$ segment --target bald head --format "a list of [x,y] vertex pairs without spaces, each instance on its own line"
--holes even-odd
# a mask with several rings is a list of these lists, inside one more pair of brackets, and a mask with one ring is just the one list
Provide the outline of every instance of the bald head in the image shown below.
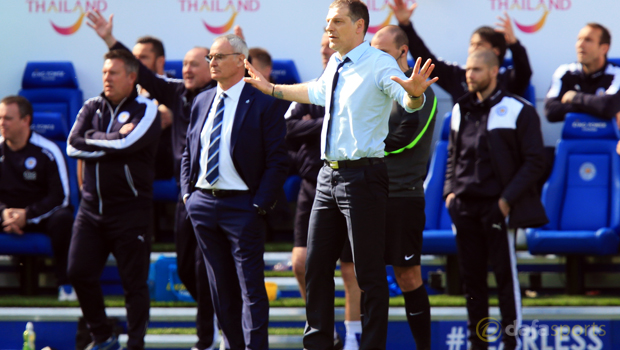
[[485,65],[490,68],[495,67],[499,67],[499,60],[496,54],[492,50],[488,49],[479,49],[472,52],[469,56],[468,60],[470,59],[474,60],[478,60]]
[[374,36],[377,37],[385,36],[389,38],[398,49],[403,45],[409,45],[408,39],[405,32],[399,27],[395,25],[388,25],[379,30]]
[[408,69],[407,58],[407,54],[409,50],[407,37],[403,30],[396,26],[390,25],[381,29],[376,33],[371,42],[371,46],[388,54],[396,60],[401,70],[405,71]]

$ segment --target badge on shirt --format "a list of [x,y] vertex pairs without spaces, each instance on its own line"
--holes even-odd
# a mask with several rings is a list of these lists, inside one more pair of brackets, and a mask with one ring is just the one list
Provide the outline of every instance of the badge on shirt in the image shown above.
[[596,90],[595,95],[598,96],[604,96],[606,93],[606,89],[602,87],[600,87]]
[[36,158],[32,157],[28,157],[25,161],[25,165],[26,169],[31,170],[35,168],[37,163],[37,162]]
[[119,114],[117,119],[119,123],[124,124],[129,119],[130,115],[130,113],[126,111],[123,112]]
[[497,115],[500,116],[505,116],[507,114],[508,110],[506,106],[499,106],[497,110]]
[[35,181],[37,177],[37,173],[35,171],[31,171],[26,170],[23,174],[25,180],[30,181]]

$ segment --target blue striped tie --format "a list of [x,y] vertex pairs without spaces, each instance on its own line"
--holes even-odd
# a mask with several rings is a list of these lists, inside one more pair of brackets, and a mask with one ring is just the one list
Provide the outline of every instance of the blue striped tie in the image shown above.
[[219,157],[221,133],[224,111],[224,99],[228,96],[223,92],[220,97],[220,100],[217,106],[216,112],[212,127],[208,152],[207,170],[206,179],[210,185],[214,185],[219,180]]

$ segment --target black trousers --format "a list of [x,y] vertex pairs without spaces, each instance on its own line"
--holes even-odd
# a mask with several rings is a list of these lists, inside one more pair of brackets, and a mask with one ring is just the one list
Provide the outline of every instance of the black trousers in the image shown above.
[[191,221],[188,216],[185,206],[181,198],[177,204],[176,208],[175,223],[175,242],[177,257],[177,270],[182,283],[197,303],[197,312],[196,323],[198,342],[195,347],[201,350],[210,347],[213,341],[214,335],[214,313],[208,279],[204,260],[201,252],[198,246]]
[[[468,314],[468,326],[470,333],[470,339],[473,349],[487,349],[489,343],[484,341],[486,325],[500,322],[489,318],[489,312],[487,276],[488,261],[491,262],[497,284],[499,304],[501,314],[502,340],[505,349],[515,349],[519,338],[506,334],[506,330],[511,330],[508,326],[513,324],[518,331],[521,324],[521,297],[517,274],[513,232],[508,230],[503,216],[498,206],[498,198],[471,198],[467,199],[456,197],[449,209],[452,220],[456,228],[457,254],[461,276],[464,283]],[[499,334],[489,335],[488,341],[497,338]]]
[[223,198],[215,197],[211,194],[196,190],[187,198],[186,207],[192,222],[199,246],[206,261],[207,272],[211,290],[214,308],[223,333],[226,349],[237,350],[268,350],[268,338],[269,305],[264,278],[264,268],[265,218],[259,215],[253,204],[253,196],[248,193]]
[[36,224],[28,224],[24,229],[25,232],[42,232],[50,237],[54,258],[54,267],[58,286],[69,284],[67,276],[67,267],[68,255],[72,232],[73,220],[73,211],[71,207],[65,207],[57,210],[48,217]]
[[148,234],[148,226],[151,221],[151,208],[146,206],[112,215],[101,215],[81,205],[74,223],[72,239],[69,252],[68,277],[76,292],[84,317],[95,342],[102,342],[112,335],[112,330],[107,321],[103,295],[100,283],[100,278],[110,253],[115,256],[124,292],[127,315],[128,350],[144,349],[144,339],[149,319],[150,300],[147,281],[149,269],[151,240]]
[[386,205],[388,196],[388,178],[386,165],[382,163],[361,167],[336,170],[326,166],[321,169],[318,178],[317,191],[310,218],[306,272],[307,303],[306,307],[307,321],[303,342],[304,348],[314,350],[332,349],[334,344],[333,336],[334,322],[334,270],[347,236],[351,244],[358,284],[363,292],[364,317],[362,323],[363,330],[359,350],[385,349],[388,323],[389,294],[384,259]]

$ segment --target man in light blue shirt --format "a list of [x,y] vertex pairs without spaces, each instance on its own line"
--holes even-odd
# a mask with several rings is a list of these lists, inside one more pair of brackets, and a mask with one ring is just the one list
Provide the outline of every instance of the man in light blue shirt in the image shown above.
[[384,141],[388,133],[388,121],[393,99],[411,113],[423,107],[424,101],[424,90],[438,79],[427,80],[434,67],[429,59],[420,70],[421,60],[417,60],[413,73],[409,79],[402,73],[393,57],[370,46],[364,39],[369,23],[368,8],[359,0],[336,0],[329,7],[326,30],[329,36],[330,47],[337,51],[331,58],[321,78],[311,83],[292,85],[272,85],[246,62],[251,77],[244,80],[263,92],[282,99],[325,106],[326,112],[322,129],[321,154],[326,164],[318,175],[316,198],[313,205],[309,228],[306,279],[307,301],[307,322],[304,338],[304,349],[333,349],[333,308],[334,290],[333,273],[347,236],[350,240],[358,283],[363,293],[363,329],[360,349],[385,349],[386,344],[389,295],[383,258],[385,234],[385,216],[388,188],[387,170],[382,158],[384,153]]

